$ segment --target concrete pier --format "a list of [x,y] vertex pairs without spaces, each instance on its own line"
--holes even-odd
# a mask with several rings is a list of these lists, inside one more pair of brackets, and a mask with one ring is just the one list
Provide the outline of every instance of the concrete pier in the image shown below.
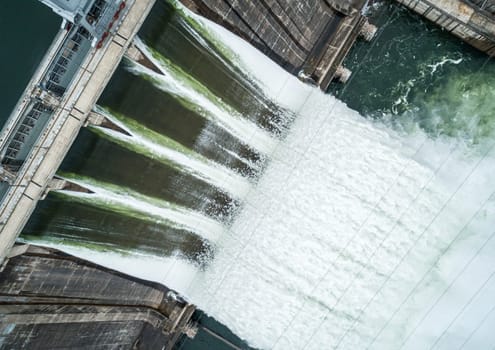
[[[0,135],[0,147],[3,159],[1,174],[4,178],[0,190],[2,197],[0,205],[0,262],[4,260],[17,237],[29,218],[37,202],[44,194],[48,185],[83,125],[95,103],[105,87],[154,3],[155,0],[125,1],[125,10],[120,14],[121,20],[116,30],[99,43],[100,47],[85,46],[88,52],[84,59],[79,63],[70,83],[63,86],[54,86],[55,81],[59,84],[65,83],[48,73],[57,70],[55,58],[62,60],[61,45],[69,39],[78,41],[77,33],[72,33],[69,25],[65,27],[59,33]],[[21,157],[16,145],[18,137],[20,141],[32,140],[25,148],[25,156]],[[30,129],[31,136],[24,134],[25,122],[34,124],[39,129]],[[36,114],[32,112],[37,105],[41,112]],[[11,150],[15,151],[11,158],[6,154]],[[45,85],[44,91],[40,91],[39,87]]]
[[163,286],[128,276],[124,274],[63,253],[53,249],[24,245],[14,247],[7,262],[0,273],[0,347],[7,349],[70,349],[81,348],[143,349],[159,349],[170,350],[183,335],[194,336],[196,330],[190,319],[196,308],[183,300],[173,291]]
[[395,0],[440,26],[454,35],[460,38],[476,48],[486,53],[491,56],[495,56],[495,1],[491,0]]

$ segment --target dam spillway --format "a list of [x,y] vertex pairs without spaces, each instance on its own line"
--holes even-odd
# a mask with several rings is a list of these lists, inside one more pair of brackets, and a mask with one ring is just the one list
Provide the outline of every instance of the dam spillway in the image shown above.
[[[1,226],[0,260],[3,260],[39,199],[45,196],[49,188],[48,184],[77,135],[81,126],[87,124],[86,120],[97,99],[123,56],[155,1],[127,1],[116,2],[111,6],[103,0],[87,5],[55,5],[54,10],[65,18],[62,27],[51,47],[3,129],[0,139],[2,153],[0,222]],[[322,33],[316,32],[305,50],[313,53],[299,63],[290,71],[306,80],[315,81],[325,89],[336,74],[349,74],[339,68],[344,56],[363,28],[365,20],[360,11],[364,5],[363,1],[355,4],[327,5],[328,9],[319,11],[326,25]],[[231,118],[225,114],[236,114],[233,110],[224,112],[215,105],[208,115],[219,117],[228,133],[234,131],[238,137],[258,138],[263,154],[274,148],[276,141],[241,116]],[[211,101],[211,96],[206,97],[197,94],[190,103],[196,104],[196,110],[205,108]],[[284,45],[272,49],[280,59]],[[313,15],[309,12],[297,16],[297,22]],[[173,80],[168,88],[173,90],[182,84]],[[163,73],[166,65],[154,64]],[[147,52],[148,57],[152,60],[152,52]],[[189,93],[185,89],[180,98]],[[331,48],[325,52],[326,44]],[[291,54],[286,57],[296,57]]]
[[[193,11],[223,26],[243,38],[289,72],[326,90],[336,75],[343,81],[348,80],[350,72],[343,67],[342,62],[346,54],[356,39],[360,35],[370,41],[376,31],[375,27],[369,24],[361,12],[366,5],[366,1],[318,1],[310,0],[296,5],[289,1],[267,2],[263,0],[251,2],[233,2],[217,0],[183,0],[184,4]],[[305,25],[309,21],[313,22],[311,26]]]
[[[252,161],[264,173],[242,173],[255,185],[243,204],[191,175],[104,138],[90,130],[84,130],[58,175],[71,174],[100,181],[108,192],[119,194],[119,203],[98,201],[98,210],[61,193],[50,193],[30,222],[21,239],[60,246],[97,261],[149,279],[156,278],[189,297],[252,344],[262,348],[317,348],[330,343],[337,347],[377,348],[424,345],[459,343],[474,344],[487,334],[484,329],[491,324],[488,306],[482,314],[473,312],[485,304],[490,293],[490,222],[493,218],[490,176],[490,113],[472,106],[489,106],[489,68],[471,76],[469,66],[481,67],[482,59],[444,38],[431,40],[432,50],[421,51],[424,44],[437,35],[434,29],[412,31],[407,41],[379,41],[373,46],[403,64],[394,50],[408,57],[408,65],[400,70],[401,79],[383,75],[363,91],[358,87],[367,77],[354,77],[351,87],[338,90],[345,102],[378,122],[367,120],[332,98],[300,84],[213,25],[207,29],[220,35],[223,43],[245,57],[256,56],[247,65],[249,74],[269,84],[258,90],[264,113],[277,110],[260,94],[274,92],[272,100],[289,112],[269,115],[276,121],[288,117],[291,129],[273,128],[251,104],[245,108],[231,96],[244,92],[242,100],[254,101],[245,89],[218,88],[226,73],[235,71],[237,65],[216,67],[215,55],[197,57],[208,45],[187,35],[182,16],[165,19],[155,14],[140,35],[149,45],[183,68],[180,74],[193,76],[215,96],[242,111],[242,115],[282,140],[274,152],[264,158],[225,131],[216,120],[208,120],[194,107],[130,72],[124,61],[99,104],[184,144],[189,149],[237,171]],[[193,232],[135,218],[135,213],[121,207],[125,195],[125,204],[136,205],[143,196],[156,198],[214,219],[228,230],[218,241],[205,244]],[[382,70],[389,56],[370,54],[372,59],[354,72]],[[384,80],[397,90],[379,100],[387,107],[370,107],[366,99],[388,92]],[[408,17],[402,22],[392,15],[382,36],[403,32],[392,24],[416,22]],[[449,313],[444,319],[438,306],[447,304]],[[328,270],[328,278],[318,284],[314,282]],[[370,225],[359,226],[370,211]],[[467,285],[466,292],[455,299],[460,288]],[[149,256],[162,256],[154,266]],[[181,47],[189,45],[183,56],[177,54]],[[232,206],[234,214],[218,210]],[[373,205],[384,194],[383,199],[373,211]],[[162,20],[171,23],[165,30]],[[362,95],[349,100],[351,93]]]
[[[39,200],[45,198],[49,192],[54,190],[71,195],[73,199],[106,207],[111,206],[119,213],[125,211],[141,218],[155,211],[158,221],[173,225],[178,229],[198,236],[197,241],[215,242],[214,237],[223,231],[224,227],[211,219],[162,201],[156,205],[153,198],[140,196],[145,200],[138,201],[139,194],[124,189],[111,192],[117,187],[95,187],[94,183],[81,185],[81,179],[68,184],[67,180],[54,175],[82,126],[102,123],[101,117],[91,111],[124,54],[133,59],[147,50],[143,46],[133,51],[139,45],[130,45],[155,1],[97,1],[63,3],[56,1],[42,0],[64,18],[61,29],[6,124],[0,136],[0,146],[2,150],[0,223],[0,254],[3,276],[7,275],[11,269],[15,269],[18,248],[11,248]],[[94,324],[118,321],[140,321],[156,325],[162,322],[128,310],[112,311],[108,304],[99,311],[89,306],[99,302],[95,298],[85,310],[82,306],[69,312],[70,306],[44,306],[43,311],[25,306],[21,315],[12,311],[16,306],[2,308],[6,322],[4,343],[14,347],[26,332],[43,332],[43,326],[54,331],[57,327],[49,324],[64,324],[76,334],[88,331]],[[114,122],[111,129],[91,126],[99,132],[114,136],[113,140],[123,145],[122,135],[143,141],[144,154],[161,153],[167,165],[174,161],[178,169],[184,168],[197,174],[198,180],[212,183],[225,196],[234,195],[234,202],[250,190],[251,183],[241,176],[176,143],[176,152],[172,151],[173,142],[141,127],[150,141]],[[213,124],[221,125],[225,131],[242,140],[252,154],[262,151],[259,157],[264,157],[273,150],[286,125],[267,120],[265,127],[260,128],[202,87],[198,90],[199,83],[189,78],[179,68],[179,75],[188,82],[182,90],[178,90],[178,99],[185,100],[185,106],[196,112],[211,103],[211,108],[206,114]],[[325,73],[326,85],[332,79],[339,63],[360,29],[360,20],[351,26],[331,27],[332,32],[344,31],[346,49],[333,49],[331,55],[339,57],[337,61],[323,64],[320,68],[333,73]],[[237,162],[245,163],[241,167],[246,174],[260,170],[257,158],[249,159],[221,146]],[[30,247],[22,254],[32,257],[33,261],[42,262],[42,248]],[[156,340],[171,348],[180,336],[181,330],[169,340]],[[24,345],[35,348],[46,341],[41,336]],[[170,75],[169,66],[158,64],[159,74]],[[323,46],[331,33],[326,33],[315,45]],[[117,339],[113,346],[120,346],[132,340]],[[61,343],[79,346],[76,338],[73,343],[62,337]],[[138,338],[133,346],[146,346],[146,341]],[[180,87],[180,81],[164,81],[176,88]],[[82,323],[88,321],[87,326],[71,326],[78,320]],[[50,296],[52,305],[56,297],[54,290]],[[266,109],[270,109],[269,102],[262,102]],[[55,283],[54,277],[48,276],[48,282]],[[186,323],[191,316],[190,311],[184,318]],[[209,334],[222,339],[210,329]],[[124,328],[134,329],[134,325],[128,324]],[[147,52],[149,60],[153,61],[151,52]],[[109,328],[110,337],[116,333]],[[161,140],[162,146],[158,145],[157,140]],[[352,18],[363,19],[359,15]],[[131,338],[137,334],[130,332]],[[21,298],[24,303],[31,303]]]

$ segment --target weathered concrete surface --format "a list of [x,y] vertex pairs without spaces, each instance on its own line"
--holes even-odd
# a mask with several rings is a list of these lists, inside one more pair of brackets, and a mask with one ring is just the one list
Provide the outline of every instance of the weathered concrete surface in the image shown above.
[[183,332],[191,330],[188,323],[195,308],[178,298],[174,292],[160,285],[140,280],[51,249],[29,246],[16,246],[12,253],[20,254],[10,258],[0,274],[0,347],[8,349],[53,349],[58,348],[83,349],[105,348],[134,349],[171,349]]
[[[153,328],[146,322],[133,315],[129,315],[135,319],[108,321],[89,322],[79,321],[58,323],[35,320],[35,322],[23,323],[16,321],[2,323],[0,330],[0,343],[3,349],[89,349],[161,349],[165,335]],[[61,310],[55,307],[47,305],[50,318],[61,317]],[[101,308],[98,312],[110,315],[117,313],[111,308]],[[37,316],[37,307],[31,306],[32,311],[27,308],[24,312],[32,312]],[[95,314],[85,315],[75,313],[76,318],[91,317]],[[28,315],[21,315],[21,319],[30,316]],[[118,310],[120,315],[124,314],[122,310]],[[10,315],[2,315],[5,317]]]
[[480,50],[491,56],[495,56],[495,14],[488,9],[495,8],[493,1],[486,1],[442,0],[395,0],[442,27],[453,34]]
[[[4,197],[0,207],[0,263],[3,261],[34,209],[37,202],[44,194],[48,185],[76,137],[87,116],[105,87],[132,40],[156,0],[138,0],[134,2],[128,1],[129,10],[126,14],[116,34],[109,37],[102,49],[94,49],[85,60],[64,97],[18,174],[17,178]],[[56,50],[52,47],[26,91],[26,97],[34,91],[35,77],[39,78],[48,67],[50,58]],[[21,100],[14,112],[19,111],[26,102],[27,97]],[[63,38],[63,32],[56,37],[54,45],[59,44]],[[0,141],[6,140],[7,135],[2,135]]]
[[309,77],[324,90],[326,90],[343,58],[359,34],[361,27],[365,22],[365,18],[360,14],[367,0],[311,0],[295,2],[288,0],[181,0],[191,10],[223,26],[246,40],[288,71],[301,77]]

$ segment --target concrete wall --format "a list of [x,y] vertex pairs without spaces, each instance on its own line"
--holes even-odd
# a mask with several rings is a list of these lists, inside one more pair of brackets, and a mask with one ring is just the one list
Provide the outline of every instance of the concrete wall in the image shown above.
[[448,31],[480,50],[491,56],[495,56],[495,18],[493,14],[480,8],[470,1],[455,0],[395,0],[444,28]]
[[309,0],[305,1],[275,0],[181,0],[185,5],[193,11],[223,26],[246,40],[288,71],[293,74],[297,75],[301,73],[312,78],[317,84],[326,89],[334,74],[337,67],[341,64],[343,57],[358,35],[364,20],[360,12],[366,0],[340,1]]
[[3,319],[0,323],[0,348],[5,349],[121,349],[161,349],[169,340],[166,334],[150,324],[150,320],[160,323],[160,317],[136,310],[131,310],[120,307],[85,307],[50,305],[13,305],[16,310],[10,310],[11,313],[2,312]]
[[29,246],[18,251],[19,255],[10,258],[0,273],[0,349],[52,349],[59,348],[82,349],[106,348],[119,349],[170,349],[188,328],[188,323],[195,308],[178,297],[174,292],[163,286],[131,277],[113,270],[102,267],[52,249]]

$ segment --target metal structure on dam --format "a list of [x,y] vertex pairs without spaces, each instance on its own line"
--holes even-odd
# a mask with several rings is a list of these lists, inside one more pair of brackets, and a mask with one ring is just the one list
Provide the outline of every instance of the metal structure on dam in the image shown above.
[[[1,162],[2,181],[0,187],[1,202],[0,207],[0,261],[5,258],[33,210],[37,202],[50,188],[49,184],[65,155],[85,122],[88,115],[154,3],[154,1],[107,2],[99,1],[47,2],[56,5],[61,2],[60,8],[73,10],[77,13],[74,17],[66,16],[60,30],[53,43],[4,127],[0,136]],[[82,15],[76,11],[84,11]],[[78,20],[73,24],[70,20]]]
[[449,32],[465,41],[474,47],[486,53],[491,56],[495,56],[495,2],[492,0],[408,0],[395,0],[413,11],[423,16],[429,20],[440,26]]
[[[194,337],[195,330],[190,321],[195,308],[167,288],[130,277],[54,250],[25,245],[14,246],[16,239],[39,201],[52,189],[69,188],[80,191],[86,191],[54,175],[82,127],[89,124],[106,126],[111,123],[92,109],[124,55],[144,65],[151,64],[132,41],[156,0],[107,1],[103,0],[41,0],[65,19],[59,32],[0,134],[0,315],[0,344],[9,348],[31,347],[81,347],[104,343],[118,348],[171,349],[183,333]],[[361,13],[367,1],[312,0],[297,8],[291,7],[289,1],[273,1],[181,0],[188,8],[222,25],[245,39],[292,74],[325,90],[334,78],[345,82],[352,73],[342,65],[345,56],[358,36],[370,41],[377,29]],[[490,55],[495,55],[495,36],[494,5],[491,1],[423,0],[396,0],[447,29],[457,36]]]

